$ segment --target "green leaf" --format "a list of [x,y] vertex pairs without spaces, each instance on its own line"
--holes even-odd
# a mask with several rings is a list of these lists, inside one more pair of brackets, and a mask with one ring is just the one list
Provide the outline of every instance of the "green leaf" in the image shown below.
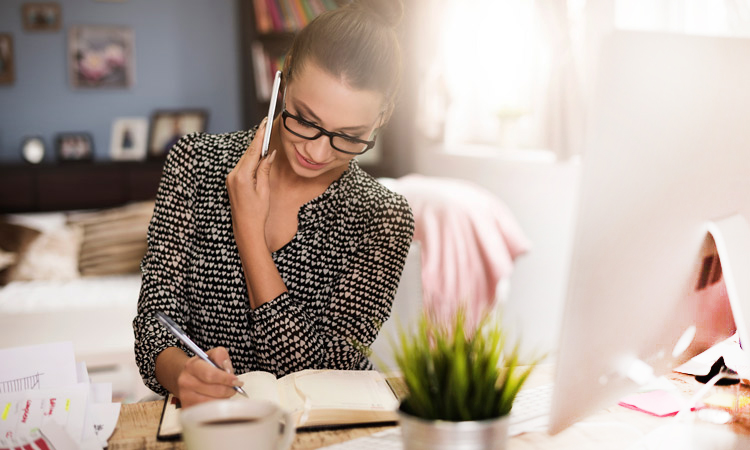
[[519,367],[519,343],[507,353],[505,334],[496,317],[486,314],[475,328],[466,329],[466,311],[461,307],[449,321],[440,321],[426,314],[411,329],[399,326],[397,339],[393,341],[394,358],[403,375],[408,395],[402,403],[402,409],[411,414],[430,420],[447,420],[452,421],[481,420],[503,416],[509,412],[516,395],[528,377],[537,361],[529,367]]

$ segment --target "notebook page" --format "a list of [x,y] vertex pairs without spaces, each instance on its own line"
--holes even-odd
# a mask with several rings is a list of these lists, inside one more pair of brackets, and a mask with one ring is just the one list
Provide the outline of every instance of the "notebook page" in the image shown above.
[[[282,405],[277,388],[277,382],[275,376],[269,372],[255,371],[238,375],[239,379],[244,382],[242,389],[247,393],[249,398],[254,399],[260,399],[267,400],[276,404]],[[233,400],[244,399],[243,395],[236,393],[232,398]]]
[[382,376],[377,371],[305,371],[295,374],[293,379],[299,392],[308,398],[313,408],[320,409],[356,409],[379,410],[395,410],[398,406],[398,401]]

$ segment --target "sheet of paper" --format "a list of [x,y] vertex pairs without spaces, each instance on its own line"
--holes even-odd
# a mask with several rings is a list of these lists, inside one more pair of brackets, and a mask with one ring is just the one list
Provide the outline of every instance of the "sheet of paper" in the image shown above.
[[89,383],[90,379],[85,361],[81,361],[76,363],[76,374],[78,383]]
[[712,366],[719,358],[723,357],[726,366],[736,371],[742,379],[750,380],[750,359],[746,351],[740,346],[738,334],[736,332],[734,335],[708,349],[682,365],[674,369],[677,372],[692,375],[706,376],[710,371]]
[[727,345],[722,354],[726,366],[731,369],[735,370],[742,379],[746,380],[750,379],[750,361],[749,363],[747,352],[740,347],[737,335],[736,335],[731,338],[733,341],[731,345]]
[[16,450],[20,449],[27,450],[81,450],[81,445],[73,440],[62,427],[54,422],[48,422],[37,429],[28,436],[22,437],[6,438],[0,437],[0,450]]
[[89,386],[90,397],[90,402],[95,403],[101,403],[112,404],[112,383],[91,383]]
[[108,440],[113,433],[118,420],[121,407],[121,403],[101,403],[90,405],[89,414],[89,424],[92,428],[95,436],[101,447],[106,447]]
[[77,383],[77,373],[72,342],[67,342],[4,349],[0,349],[0,394],[28,390],[54,388],[73,385]]
[[37,450],[52,449],[60,450],[71,449],[98,450],[107,446],[107,440],[113,432],[119,416],[120,403],[112,403],[112,383],[91,383],[85,362],[76,363],[71,342],[66,342],[0,350],[0,450],[21,448]]
[[107,446],[107,441],[115,429],[121,406],[119,403],[94,403],[90,402],[87,407],[83,430],[82,446],[101,448]]
[[62,426],[72,439],[80,443],[83,435],[89,388],[86,384],[76,384],[66,387],[37,390],[0,394],[0,435],[11,439],[15,436],[24,438],[30,435],[43,424],[53,421]]
[[50,422],[40,426],[40,434],[48,439],[52,446],[49,448],[56,450],[73,450],[77,449],[81,450],[79,443],[72,439],[62,426],[54,422]]

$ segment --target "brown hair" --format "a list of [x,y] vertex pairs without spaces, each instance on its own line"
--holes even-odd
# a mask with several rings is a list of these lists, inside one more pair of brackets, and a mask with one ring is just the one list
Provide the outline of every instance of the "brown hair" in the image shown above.
[[356,89],[370,90],[382,93],[385,99],[384,122],[388,119],[393,109],[401,75],[401,54],[395,27],[400,23],[403,12],[402,0],[355,0],[335,10],[325,12],[313,20],[297,34],[285,60],[284,69],[285,84],[291,82],[300,71],[306,62],[311,61],[324,70]]

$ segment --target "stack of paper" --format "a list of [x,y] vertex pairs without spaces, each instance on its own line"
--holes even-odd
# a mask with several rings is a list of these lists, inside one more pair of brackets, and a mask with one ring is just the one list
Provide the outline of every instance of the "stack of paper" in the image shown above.
[[90,383],[85,363],[76,363],[72,343],[67,342],[6,349],[0,349],[0,450],[19,448],[35,450],[101,449],[107,446],[107,440],[113,432],[119,415],[120,403],[112,403],[112,388],[110,383]]
[[702,353],[696,356],[684,364],[674,369],[677,372],[692,375],[704,376],[708,374],[714,364],[718,359],[723,357],[726,366],[731,369],[737,372],[742,380],[750,380],[750,363],[748,359],[748,355],[742,347],[738,333],[736,333],[725,340],[718,343]]

